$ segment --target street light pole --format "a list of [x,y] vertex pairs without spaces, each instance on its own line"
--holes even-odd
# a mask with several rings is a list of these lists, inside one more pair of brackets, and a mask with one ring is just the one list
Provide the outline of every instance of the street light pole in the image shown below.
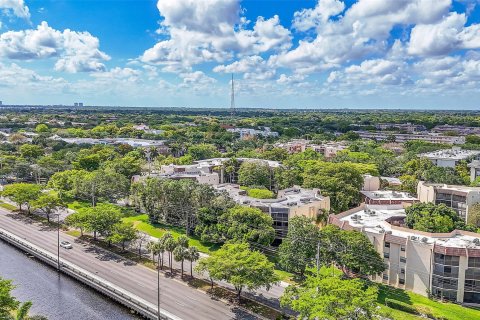
[[60,214],[57,214],[57,271],[60,271],[60,232],[59,234],[60,226]]
[[158,305],[157,316],[158,320],[161,320],[161,316],[160,299],[160,252],[158,252],[157,259],[157,307]]

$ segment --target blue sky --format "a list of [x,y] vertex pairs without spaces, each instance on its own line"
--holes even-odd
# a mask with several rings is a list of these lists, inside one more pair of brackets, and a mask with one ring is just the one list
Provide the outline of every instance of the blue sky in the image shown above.
[[480,93],[480,1],[474,0],[243,0],[0,0],[0,99],[6,104],[71,104],[80,100],[89,105],[212,107],[229,107],[229,79],[232,72],[236,78],[237,107],[306,108],[401,108],[479,109]]

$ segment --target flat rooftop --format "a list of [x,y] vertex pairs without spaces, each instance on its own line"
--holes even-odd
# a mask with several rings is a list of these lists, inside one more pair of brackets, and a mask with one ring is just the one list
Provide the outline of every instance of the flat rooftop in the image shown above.
[[240,204],[258,206],[285,208],[300,206],[310,203],[323,200],[325,198],[319,194],[318,189],[304,189],[299,187],[295,187],[279,191],[279,197],[275,199],[259,199],[248,196],[245,190],[240,189],[239,185],[226,183],[228,184],[220,184],[213,187],[219,191],[226,191],[234,201]]
[[363,208],[359,207],[357,211],[352,211],[346,215],[338,214],[337,216],[341,222],[347,222],[353,227],[362,229],[368,232],[380,234],[387,233],[391,235],[422,242],[428,244],[435,244],[443,246],[459,248],[480,248],[473,243],[474,239],[480,239],[480,233],[477,237],[474,233],[456,230],[451,233],[429,233],[418,231],[404,227],[394,226],[386,220],[394,218],[405,218],[405,209],[400,205],[390,205],[386,206],[374,205],[365,205]]
[[480,154],[480,150],[466,150],[458,148],[451,148],[453,149],[449,149],[439,150],[427,153],[421,154],[418,156],[422,157],[427,158],[431,160],[443,159],[446,160],[463,160],[476,156]]
[[[200,166],[218,166],[230,160],[232,158],[210,158],[212,159],[207,159],[194,161],[194,163],[198,164]],[[281,163],[277,161],[268,160],[255,158],[246,158],[240,157],[242,158],[235,158],[240,162],[258,162],[267,163],[270,167],[274,168],[282,166],[281,165]]]
[[414,201],[418,199],[406,192],[395,191],[391,190],[379,190],[377,191],[361,191],[362,194],[367,197],[373,200],[393,200]]

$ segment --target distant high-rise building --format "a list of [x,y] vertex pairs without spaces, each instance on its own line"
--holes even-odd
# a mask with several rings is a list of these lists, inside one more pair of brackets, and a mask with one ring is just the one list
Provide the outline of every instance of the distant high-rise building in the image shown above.
[[78,107],[78,103],[76,101],[74,104],[74,107]]
[[1,102],[3,101],[0,101],[0,105],[1,107],[3,103]]
[[73,106],[76,107],[83,107],[83,102],[75,102]]
[[81,101],[79,104],[78,102],[78,107],[83,107],[83,103]]

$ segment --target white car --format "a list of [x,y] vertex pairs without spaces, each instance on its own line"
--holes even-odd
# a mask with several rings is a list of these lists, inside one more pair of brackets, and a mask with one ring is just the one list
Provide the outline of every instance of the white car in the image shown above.
[[66,249],[72,249],[73,247],[71,243],[67,241],[61,241],[60,244],[60,246]]

